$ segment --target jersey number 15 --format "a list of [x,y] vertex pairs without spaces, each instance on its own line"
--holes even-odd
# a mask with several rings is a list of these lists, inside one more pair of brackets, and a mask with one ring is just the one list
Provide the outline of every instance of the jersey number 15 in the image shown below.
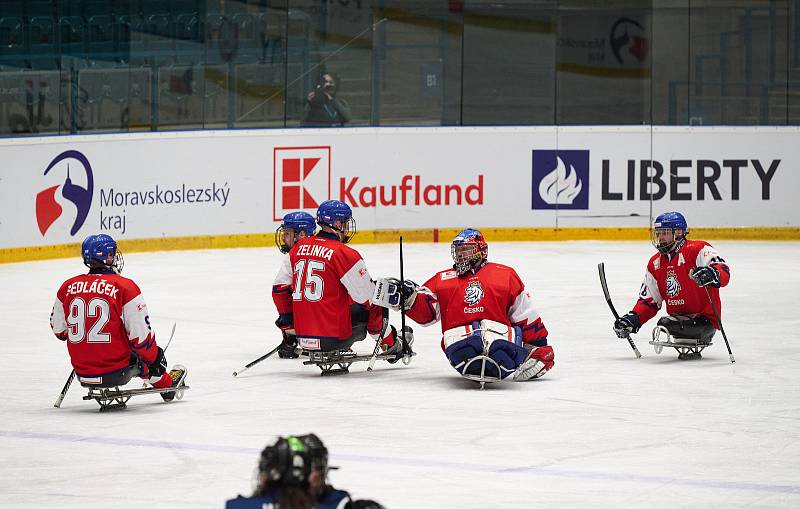
[[293,273],[293,290],[292,297],[294,301],[306,300],[312,302],[318,301],[322,298],[324,290],[324,281],[319,272],[324,272],[325,268],[325,263],[317,260],[305,260],[301,259],[295,263]]

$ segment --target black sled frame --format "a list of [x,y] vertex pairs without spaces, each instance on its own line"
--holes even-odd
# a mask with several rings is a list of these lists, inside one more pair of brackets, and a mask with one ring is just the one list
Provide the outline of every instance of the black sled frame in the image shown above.
[[304,365],[315,365],[321,369],[321,376],[330,376],[341,375],[349,373],[349,368],[353,363],[365,361],[368,362],[374,358],[378,360],[392,361],[401,360],[406,365],[410,364],[413,356],[416,355],[413,351],[399,358],[395,355],[380,354],[376,356],[372,354],[358,353],[351,350],[341,350],[325,351],[303,350],[302,355],[308,355],[309,359],[303,362]]
[[98,387],[88,386],[89,393],[81,399],[86,400],[95,400],[100,406],[100,412],[116,410],[121,410],[127,408],[126,404],[132,397],[147,394],[158,394],[175,391],[175,400],[181,400],[185,391],[190,387],[182,384],[175,388],[166,388],[160,389],[152,387],[146,388],[124,390],[119,387]]

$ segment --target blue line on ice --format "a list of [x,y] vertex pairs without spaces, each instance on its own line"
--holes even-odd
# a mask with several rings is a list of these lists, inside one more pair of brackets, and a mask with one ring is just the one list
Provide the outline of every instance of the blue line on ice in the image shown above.
[[[536,467],[516,467],[452,462],[415,458],[399,458],[346,454],[331,454],[333,462],[344,461],[372,464],[387,464],[413,466],[423,468],[441,468],[499,474],[528,474],[566,478],[575,478],[623,482],[680,485],[701,488],[714,488],[728,490],[743,490],[776,493],[800,494],[800,485],[768,484],[708,479],[685,479],[663,476],[655,476],[634,474],[568,470]],[[82,435],[0,430],[0,437],[20,439],[45,440],[60,442],[78,442],[108,445],[145,447],[240,454],[245,454],[255,457],[260,452],[261,448],[242,447],[208,444],[122,438],[87,436]]]

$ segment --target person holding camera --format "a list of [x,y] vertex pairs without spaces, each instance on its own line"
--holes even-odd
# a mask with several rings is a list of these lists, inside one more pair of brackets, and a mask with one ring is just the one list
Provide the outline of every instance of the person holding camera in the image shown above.
[[315,88],[308,94],[303,126],[308,127],[342,126],[351,120],[351,110],[345,101],[336,97],[340,80],[334,73],[328,72],[322,74]]

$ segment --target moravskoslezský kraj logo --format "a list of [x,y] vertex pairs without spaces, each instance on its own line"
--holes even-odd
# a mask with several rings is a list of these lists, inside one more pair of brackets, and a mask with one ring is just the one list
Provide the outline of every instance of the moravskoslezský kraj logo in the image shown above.
[[[85,222],[91,207],[94,187],[93,173],[89,162],[85,155],[76,150],[67,150],[55,157],[49,164],[44,172],[44,177],[53,170],[61,171],[64,166],[61,162],[66,162],[65,178],[62,184],[49,187],[39,192],[36,196],[35,202],[36,218],[40,233],[43,237],[50,227],[63,213],[63,208],[56,200],[56,194],[60,191],[61,196],[74,204],[77,210],[75,219],[70,230],[70,235],[73,236],[78,232]],[[73,183],[72,177],[77,171],[85,174],[86,187]]]

